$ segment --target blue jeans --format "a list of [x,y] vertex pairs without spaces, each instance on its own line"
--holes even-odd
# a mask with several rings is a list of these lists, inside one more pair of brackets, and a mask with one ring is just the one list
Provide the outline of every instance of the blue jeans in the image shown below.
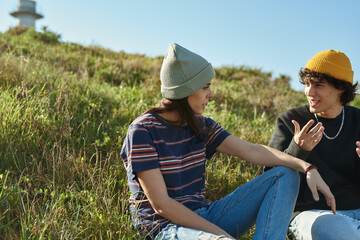
[[355,210],[345,210],[337,211],[336,215],[332,214],[332,212],[327,210],[311,210],[305,211],[300,214],[294,218],[291,222],[289,227],[289,231],[294,235],[295,239],[310,240],[318,240],[323,239],[330,240],[334,239],[339,240],[360,240],[360,209]]
[[[294,208],[299,188],[299,176],[297,172],[285,167],[276,167],[251,180],[238,188],[233,192],[222,199],[214,202],[209,206],[198,209],[195,212],[204,218],[218,226],[234,237],[238,237],[244,234],[256,223],[256,228],[253,239],[268,239],[275,240],[279,239],[284,240],[286,237],[288,225]],[[155,239],[182,239],[187,240],[196,239],[227,239],[220,236],[216,236],[199,230],[182,227],[174,224],[170,224],[157,235]]]

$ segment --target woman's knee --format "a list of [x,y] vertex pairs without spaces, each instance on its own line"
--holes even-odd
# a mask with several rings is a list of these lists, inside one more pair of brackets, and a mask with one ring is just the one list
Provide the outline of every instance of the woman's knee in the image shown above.
[[280,176],[284,178],[287,182],[295,187],[299,188],[300,182],[300,177],[298,172],[294,170],[284,166],[281,166],[273,168],[280,173]]

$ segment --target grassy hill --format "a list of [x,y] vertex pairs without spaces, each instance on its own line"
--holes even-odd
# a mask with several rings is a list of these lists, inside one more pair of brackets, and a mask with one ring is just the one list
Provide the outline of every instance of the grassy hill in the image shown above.
[[[139,115],[161,99],[159,73],[163,57],[151,58],[144,56],[111,51],[97,46],[86,46],[59,41],[60,35],[45,29],[38,33],[32,29],[13,28],[0,35],[0,237],[6,239],[138,239],[136,232],[132,229],[127,200],[129,194],[126,181],[126,176],[119,153],[128,125]],[[265,144],[270,140],[276,116],[288,108],[304,103],[303,93],[293,91],[286,76],[273,79],[271,73],[243,66],[218,68],[212,85],[215,98],[207,107],[205,115],[210,116],[230,132],[244,140]],[[218,154],[207,164],[208,200],[214,200],[222,197],[261,172],[260,168],[234,158]],[[250,232],[244,239],[250,238]]]

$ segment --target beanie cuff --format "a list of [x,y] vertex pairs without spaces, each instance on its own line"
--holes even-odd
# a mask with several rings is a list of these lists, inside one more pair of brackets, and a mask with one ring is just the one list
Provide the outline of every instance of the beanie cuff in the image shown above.
[[334,78],[353,84],[353,73],[350,61],[348,57],[344,53],[330,49],[317,53],[314,57],[309,60],[305,66],[305,68],[315,72],[327,74]]
[[321,73],[327,74],[337,79],[348,82],[352,84],[353,82],[353,71],[343,67],[337,64],[332,63],[332,62],[321,59],[310,59],[305,67],[306,68],[313,71]]
[[175,100],[184,98],[194,93],[213,79],[215,75],[215,72],[213,68],[210,63],[207,66],[196,75],[192,78],[185,82],[180,85],[169,87],[167,87],[163,85],[161,87],[161,92],[163,97],[170,100]]

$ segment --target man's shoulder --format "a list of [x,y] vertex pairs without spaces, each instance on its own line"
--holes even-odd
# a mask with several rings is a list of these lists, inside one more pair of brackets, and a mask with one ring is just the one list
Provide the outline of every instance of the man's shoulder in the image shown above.
[[292,108],[286,111],[280,115],[280,118],[284,118],[286,119],[290,117],[292,118],[295,117],[302,116],[306,116],[310,114],[309,108],[307,104],[304,105]]
[[345,110],[351,112],[355,114],[360,114],[360,109],[354,106],[348,105],[346,105],[345,108]]

